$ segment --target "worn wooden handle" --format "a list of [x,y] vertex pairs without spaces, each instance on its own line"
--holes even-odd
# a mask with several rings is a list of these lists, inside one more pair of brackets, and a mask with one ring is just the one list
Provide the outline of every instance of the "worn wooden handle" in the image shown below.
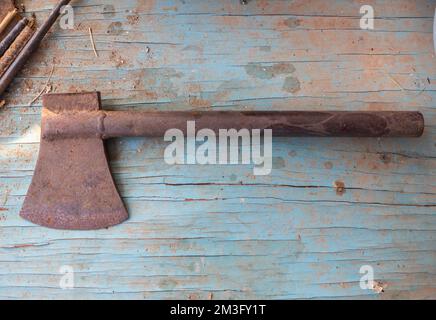
[[212,129],[217,135],[220,129],[261,129],[271,129],[274,136],[311,136],[334,137],[418,137],[423,134],[424,126],[424,118],[420,112],[329,112],[307,111],[248,111],[240,112],[236,111],[182,112],[143,112],[121,111],[97,111],[64,112],[57,113],[48,111],[44,114],[43,133],[43,138],[49,139],[83,137],[95,137],[108,138],[130,136],[163,136],[168,129],[178,129],[187,134],[187,121],[195,121],[195,130]]

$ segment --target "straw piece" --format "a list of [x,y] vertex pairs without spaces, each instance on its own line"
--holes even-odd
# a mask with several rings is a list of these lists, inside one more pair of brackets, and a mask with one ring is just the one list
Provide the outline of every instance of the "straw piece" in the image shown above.
[[95,42],[94,39],[92,30],[89,26],[89,33],[90,39],[92,46],[93,51],[96,57],[98,58],[99,56],[96,50]]
[[35,30],[28,24],[23,30],[20,34],[5,53],[0,59],[0,76],[2,76],[18,55],[32,36]]
[[0,34],[7,28],[10,23],[14,18],[17,15],[18,11],[15,7],[13,11],[8,12],[4,19],[1,21],[0,26]]
[[51,88],[49,86],[52,76],[54,72],[54,68],[55,66],[53,64],[51,71],[47,80],[43,88],[38,94],[38,95],[34,97],[30,103],[29,102],[28,106],[32,106],[32,105],[42,94],[47,93],[50,91],[47,89]]

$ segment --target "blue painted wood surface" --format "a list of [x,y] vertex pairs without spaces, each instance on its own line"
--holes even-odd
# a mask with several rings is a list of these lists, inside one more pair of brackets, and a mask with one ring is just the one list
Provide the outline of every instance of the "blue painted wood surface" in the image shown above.
[[[249,1],[245,6],[236,0],[214,1],[109,1],[77,0],[72,2],[75,14],[75,30],[63,30],[57,25],[6,95],[6,105],[0,112],[0,298],[68,298],[200,299],[237,298],[436,298],[436,93],[436,63],[432,37],[434,0],[365,1],[375,8],[375,29],[371,31],[359,29],[361,1]],[[118,110],[131,109],[194,110],[209,109],[310,110],[421,110],[426,118],[425,135],[419,139],[274,139],[273,170],[270,176],[252,176],[252,166],[169,166],[163,161],[164,139],[118,139],[107,142],[110,162],[117,184],[131,216],[128,222],[106,230],[81,232],[52,230],[33,225],[19,218],[18,214],[31,179],[39,147],[40,99],[31,108],[27,105],[43,88],[54,64],[51,92],[101,90],[104,108]],[[385,290],[362,290],[359,285],[361,265],[373,266],[376,284]],[[24,1],[28,14],[35,13],[41,22],[56,1]],[[75,273],[75,289],[64,290],[59,287],[63,274],[58,271],[65,265],[73,266]],[[91,26],[99,58],[94,56],[88,32]],[[336,192],[335,181],[344,182],[345,193]]]

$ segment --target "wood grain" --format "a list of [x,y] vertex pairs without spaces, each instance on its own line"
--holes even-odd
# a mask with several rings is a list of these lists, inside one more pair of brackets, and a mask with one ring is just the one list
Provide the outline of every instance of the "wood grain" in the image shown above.
[[[78,0],[73,2],[76,29],[63,31],[57,24],[38,52],[9,89],[6,106],[0,114],[0,298],[132,298],[136,299],[301,298],[436,298],[436,104],[436,65],[432,37],[434,0],[365,1],[374,6],[376,18],[374,31],[359,30],[361,1],[261,1],[249,1],[246,6],[235,0],[215,1],[112,1]],[[23,221],[18,214],[33,173],[39,146],[40,99],[35,107],[26,106],[44,86],[53,64],[52,91],[57,92],[98,90],[102,92],[104,108],[110,110],[373,110],[419,110],[426,118],[425,135],[419,139],[349,139],[278,138],[274,140],[272,175],[253,177],[252,166],[169,166],[162,161],[165,144],[161,139],[117,139],[108,142],[110,163],[118,187],[132,217],[127,223],[104,231],[76,232],[48,230]],[[360,289],[361,265],[372,265],[376,280],[386,288],[383,293]],[[37,15],[40,22],[56,1],[25,0],[26,11]],[[59,286],[61,265],[71,265],[75,271],[75,290],[62,290]],[[91,26],[99,59],[94,55],[88,32]]]

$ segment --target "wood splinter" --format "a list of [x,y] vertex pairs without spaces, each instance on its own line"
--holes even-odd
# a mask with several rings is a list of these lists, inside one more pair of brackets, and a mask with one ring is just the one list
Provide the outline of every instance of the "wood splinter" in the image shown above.
[[33,100],[28,104],[29,108],[41,95],[45,93],[49,93],[51,90],[50,82],[54,72],[54,65],[53,65],[48,78],[43,88],[38,94],[35,98],[31,99]]
[[95,57],[97,57],[98,59],[99,56],[97,52],[94,39],[92,30],[89,26],[89,34],[92,47]]

